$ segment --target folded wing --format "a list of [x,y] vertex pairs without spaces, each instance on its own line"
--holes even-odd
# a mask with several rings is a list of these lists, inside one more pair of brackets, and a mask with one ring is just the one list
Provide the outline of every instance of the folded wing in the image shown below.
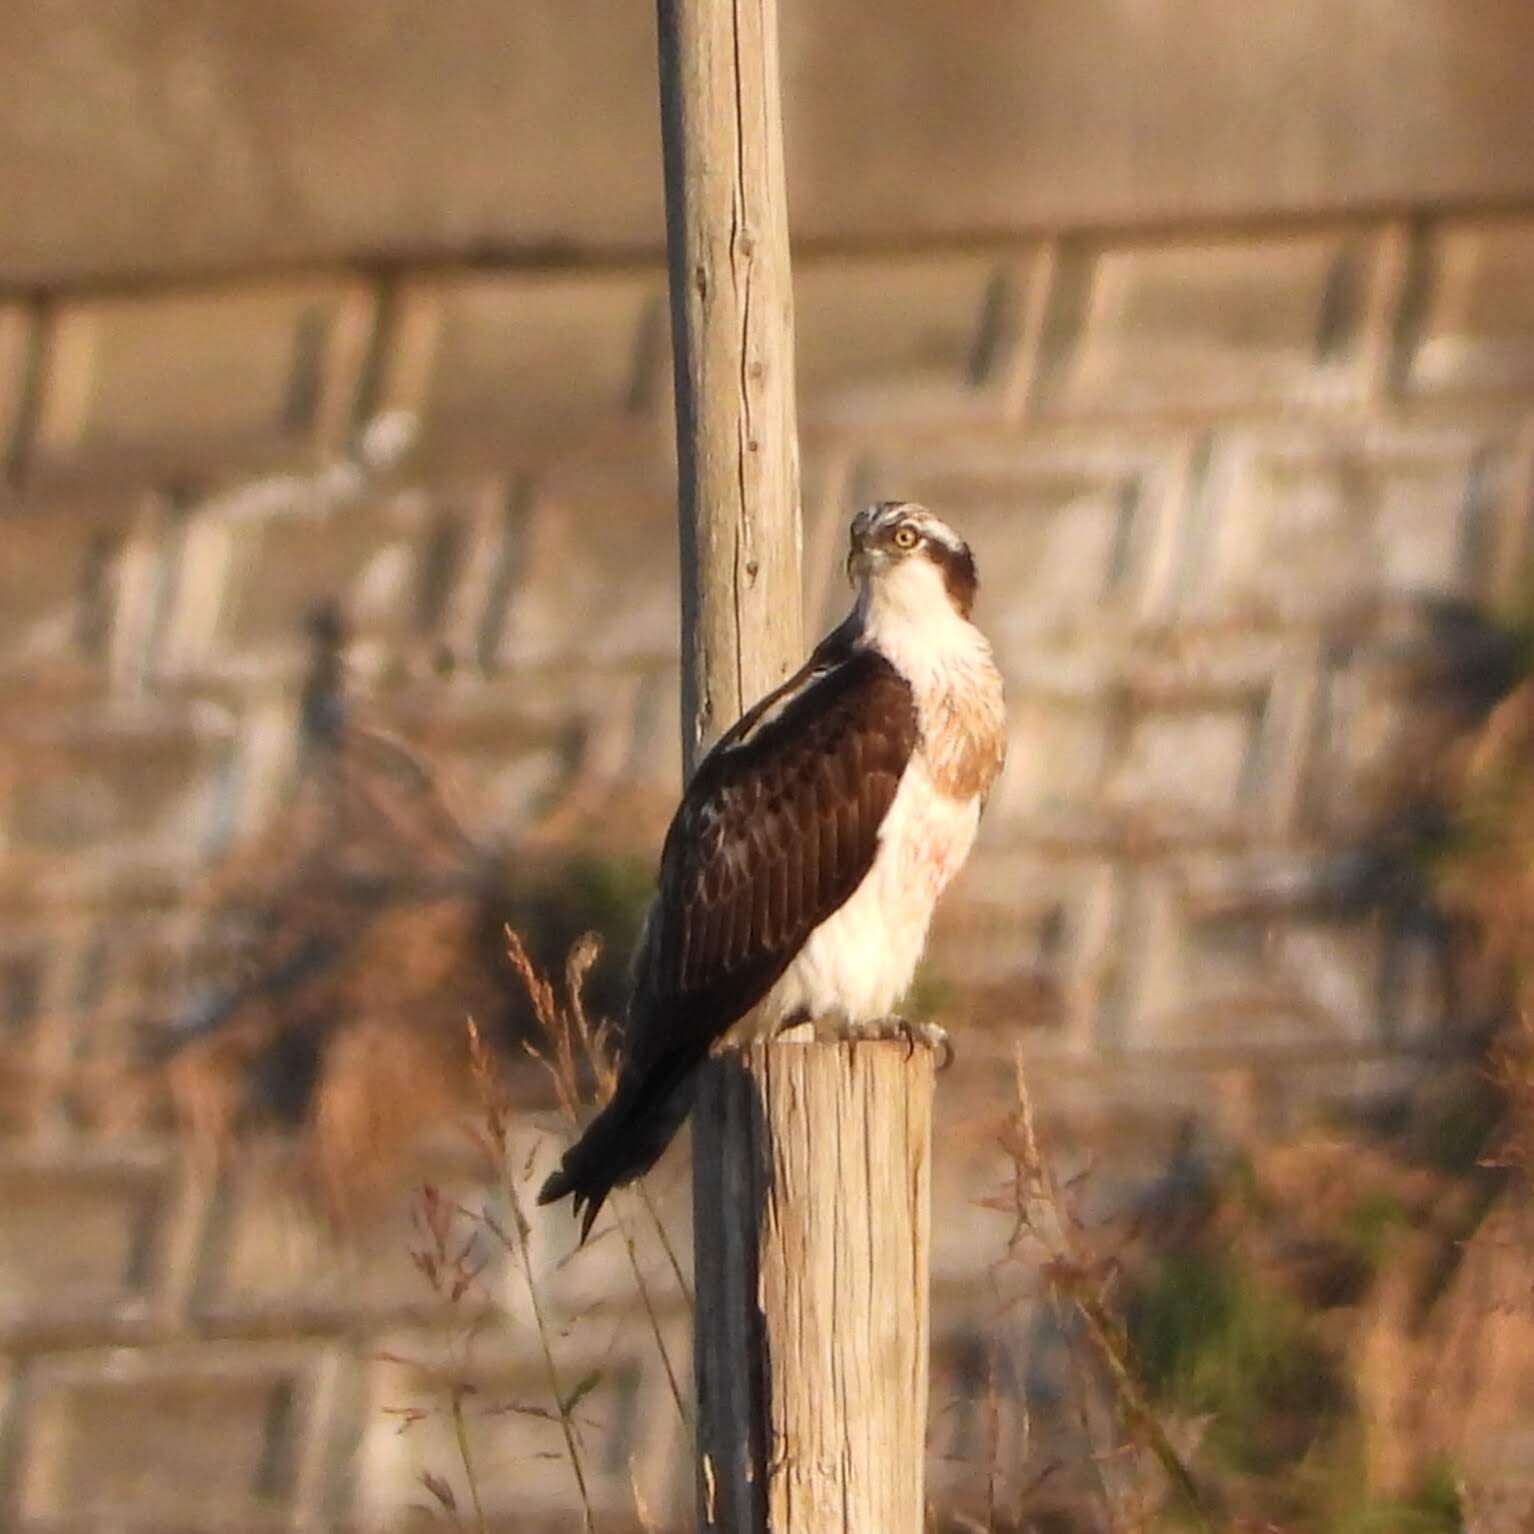
[[676,1048],[706,1046],[764,997],[813,930],[852,895],[873,863],[881,828],[916,743],[916,712],[909,684],[879,654],[865,649],[817,670],[813,664],[739,723],[700,765],[665,843],[656,909],[638,965],[628,1047],[636,1065]]
[[646,1171],[662,1152],[688,1111],[690,1075],[715,1040],[764,998],[815,928],[850,898],[873,863],[883,823],[917,743],[917,716],[910,686],[881,655],[847,645],[840,634],[831,636],[802,671],[755,707],[708,754],[695,773],[665,841],[656,896],[636,958],[621,1071],[614,1095],[539,1194],[542,1203],[573,1193],[587,1231],[609,1190]]

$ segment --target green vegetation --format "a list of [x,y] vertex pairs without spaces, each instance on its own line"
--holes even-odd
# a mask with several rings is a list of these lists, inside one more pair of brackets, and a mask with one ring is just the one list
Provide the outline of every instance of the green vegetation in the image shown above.
[[941,1019],[952,1012],[958,994],[951,980],[937,971],[924,961],[919,967],[905,1002],[905,1009],[912,1021],[921,1022]]
[[1269,1474],[1296,1463],[1327,1430],[1344,1403],[1344,1395],[1329,1356],[1314,1335],[1309,1320],[1297,1304],[1233,1256],[1199,1253],[1163,1259],[1144,1286],[1130,1310],[1129,1336],[1147,1384],[1160,1402],[1188,1415],[1210,1414],[1207,1451],[1226,1468],[1253,1474]]
[[590,926],[611,935],[614,941],[631,944],[637,937],[646,907],[654,889],[654,871],[649,861],[636,857],[602,856],[586,852],[573,857],[565,868],[565,879],[570,903],[587,913]]
[[1355,1420],[1301,1480],[1309,1512],[1301,1526],[1318,1534],[1462,1534],[1464,1526],[1457,1478],[1449,1462],[1437,1458],[1423,1465],[1410,1486],[1391,1495],[1371,1489],[1362,1450],[1365,1432],[1364,1424]]
[[1460,1534],[1463,1524],[1458,1490],[1450,1467],[1441,1464],[1431,1468],[1411,1497],[1396,1499],[1371,1499],[1358,1503],[1327,1521],[1324,1534]]
[[1397,1233],[1411,1223],[1411,1212],[1402,1199],[1387,1191],[1376,1189],[1363,1192],[1350,1205],[1343,1215],[1341,1235],[1344,1243],[1370,1274],[1378,1272]]
[[634,856],[606,855],[587,851],[510,870],[505,900],[497,915],[493,939],[502,948],[507,925],[521,934],[538,968],[558,975],[575,943],[588,933],[595,933],[600,943],[599,956],[586,985],[593,1014],[611,1019],[621,1016],[626,994],[627,968],[654,885],[654,870],[649,860]]

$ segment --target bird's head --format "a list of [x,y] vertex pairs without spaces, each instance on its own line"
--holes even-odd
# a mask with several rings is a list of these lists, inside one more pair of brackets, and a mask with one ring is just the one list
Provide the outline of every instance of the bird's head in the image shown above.
[[924,507],[912,502],[876,502],[856,515],[851,524],[847,570],[850,581],[862,591],[895,597],[905,606],[918,606],[928,601],[945,600],[964,620],[970,618],[978,583],[975,561],[968,544],[949,526]]

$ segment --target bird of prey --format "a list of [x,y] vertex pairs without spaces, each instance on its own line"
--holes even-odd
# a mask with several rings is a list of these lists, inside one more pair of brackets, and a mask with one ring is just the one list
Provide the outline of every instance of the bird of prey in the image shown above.
[[541,1189],[540,1204],[572,1195],[584,1239],[609,1192],[649,1170],[690,1109],[693,1072],[717,1041],[767,1037],[797,1021],[830,1019],[845,1037],[888,1034],[891,1010],[911,984],[936,902],[970,852],[985,798],[1002,765],[1005,742],[1003,690],[990,645],[970,619],[978,580],[971,549],[949,526],[919,504],[884,501],[852,519],[847,570],[857,596],[849,616],[820,642],[800,671],[752,707],[698,763],[664,841],[657,889],[637,945],[615,1092]]

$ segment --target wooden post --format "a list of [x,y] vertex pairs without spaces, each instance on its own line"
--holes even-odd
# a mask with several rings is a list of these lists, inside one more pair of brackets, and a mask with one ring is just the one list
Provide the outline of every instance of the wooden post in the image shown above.
[[800,664],[804,653],[800,567],[801,547],[791,285],[779,93],[776,0],[658,0],[659,59],[676,404],[682,589],[682,709],[684,766],[689,774],[701,752],[749,706]]
[[[735,1534],[916,1534],[922,1529],[928,1337],[929,1171],[933,1070],[930,1052],[896,1043],[803,1041],[759,1045],[718,1054],[701,1070],[693,1124],[699,1523]],[[793,385],[792,306],[779,96],[776,0],[658,0],[660,72],[677,423],[682,570],[683,752],[688,773],[717,734],[803,660],[798,464]]]
[[731,1051],[713,1059],[703,1073],[693,1119],[700,1524],[739,1534],[919,1534],[924,1525],[924,1452],[928,1390],[929,1238],[932,1051],[895,1042],[778,1042]]

